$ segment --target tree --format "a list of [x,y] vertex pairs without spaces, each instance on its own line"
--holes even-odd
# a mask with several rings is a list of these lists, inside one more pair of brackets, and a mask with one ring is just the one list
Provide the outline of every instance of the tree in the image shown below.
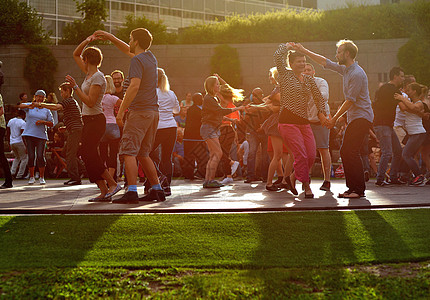
[[126,16],[126,21],[123,27],[120,28],[117,33],[117,37],[124,41],[128,41],[131,31],[137,28],[145,28],[149,30],[153,36],[153,44],[173,44],[176,40],[176,34],[170,33],[167,32],[167,28],[161,20],[157,22],[150,20],[144,16],[137,18],[132,14]]
[[54,75],[58,67],[58,63],[55,57],[52,52],[47,46],[41,45],[33,45],[28,47],[29,53],[26,58],[25,63],[24,74],[24,78],[28,80],[31,89],[35,91],[39,89],[43,89],[47,91],[55,91],[55,82]]
[[105,28],[103,23],[106,19],[108,15],[107,10],[105,3],[105,0],[83,0],[82,2],[78,2],[78,0],[75,0],[77,9],[75,10],[80,13],[84,20],[75,20],[71,23],[66,24],[63,30],[63,37],[60,41],[60,44],[78,44],[87,37],[92,34],[97,30],[102,30]]
[[241,81],[241,70],[239,57],[237,49],[230,46],[226,44],[218,45],[214,50],[214,54],[211,59],[211,73],[218,73],[227,83],[236,88],[240,87]]
[[0,0],[1,13],[0,14],[0,45],[11,44],[41,44],[49,42],[49,37],[42,25],[42,17],[38,16],[36,11],[25,3],[17,0]]

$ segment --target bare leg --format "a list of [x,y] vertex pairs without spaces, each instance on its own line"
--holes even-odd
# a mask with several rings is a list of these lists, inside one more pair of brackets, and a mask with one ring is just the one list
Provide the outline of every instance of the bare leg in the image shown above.
[[271,187],[273,183],[272,183],[275,171],[276,170],[280,168],[280,173],[277,174],[281,176],[282,176],[282,167],[280,164],[281,159],[282,155],[282,148],[283,142],[282,138],[274,136],[271,136],[272,145],[274,150],[272,159],[269,165],[269,166],[266,185]]
[[105,180],[97,180],[96,183],[100,191],[100,195],[95,198],[99,198],[98,199],[104,198],[108,191],[108,188],[106,184]]
[[324,178],[324,181],[326,181],[330,182],[331,163],[331,157],[328,148],[322,148],[318,149],[319,153],[320,153],[322,166]]
[[[105,169],[101,176],[105,181],[106,179],[107,184],[109,188],[108,187],[109,192],[113,192],[115,189],[117,185],[117,183],[116,182],[108,171],[109,170]],[[106,186],[106,183],[105,184]]]
[[218,138],[213,138],[215,139],[208,139],[206,142],[208,147],[209,153],[209,159],[207,164],[206,171],[205,181],[209,182],[215,178],[216,170],[218,166],[218,164],[222,156],[222,149],[219,142]]

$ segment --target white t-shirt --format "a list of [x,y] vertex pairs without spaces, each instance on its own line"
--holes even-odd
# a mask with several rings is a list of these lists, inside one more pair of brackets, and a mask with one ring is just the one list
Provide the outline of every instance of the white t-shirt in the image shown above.
[[180,109],[179,102],[174,92],[169,90],[170,91],[163,92],[157,87],[157,91],[159,110],[159,118],[158,129],[177,127],[177,124],[174,118],[174,114],[179,113]]
[[246,140],[241,144],[240,149],[243,149],[243,164],[246,165],[247,165],[247,163],[249,152],[249,144],[247,140]]
[[23,119],[16,117],[8,121],[7,127],[11,128],[10,129],[10,144],[22,143],[23,142],[22,137],[22,130],[24,130],[26,125],[26,123]]

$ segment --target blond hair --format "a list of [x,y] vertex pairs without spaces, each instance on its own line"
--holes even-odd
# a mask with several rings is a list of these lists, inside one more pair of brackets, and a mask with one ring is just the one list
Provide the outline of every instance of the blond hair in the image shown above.
[[115,87],[112,76],[108,75],[105,75],[106,83],[106,89],[105,93],[108,94],[114,94],[116,90]]
[[244,95],[243,94],[244,90],[240,89],[236,89],[232,87],[228,84],[224,84],[220,86],[220,90],[219,92],[223,97],[230,98],[234,102],[242,101],[244,99]]
[[159,89],[163,92],[166,92],[170,90],[170,86],[168,78],[166,74],[165,73],[164,69],[160,68],[157,68],[158,76],[158,85]]
[[[52,103],[57,104],[58,102],[58,100],[55,93],[52,92],[48,94],[47,98],[45,98],[44,103]],[[49,98],[50,96],[52,100],[48,100]]]
[[278,80],[277,81],[279,74],[279,73],[276,67],[273,67],[269,69],[269,72],[272,78],[273,77],[277,82]]
[[349,52],[350,55],[352,59],[355,59],[358,52],[358,48],[353,41],[347,39],[343,39],[343,40],[338,41],[336,45],[339,49],[340,46],[344,46],[344,50]]
[[215,93],[213,88],[215,84],[218,80],[219,79],[215,76],[210,76],[208,77],[207,77],[204,83],[204,86],[206,93],[211,95],[215,96]]

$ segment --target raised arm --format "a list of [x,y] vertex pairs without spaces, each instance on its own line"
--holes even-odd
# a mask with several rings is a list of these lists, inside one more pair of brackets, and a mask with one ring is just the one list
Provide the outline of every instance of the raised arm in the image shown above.
[[36,106],[40,108],[46,108],[52,111],[56,111],[64,109],[62,108],[64,107],[60,104],[48,103],[38,103]]
[[298,51],[306,55],[314,61],[319,64],[323,66],[327,66],[326,65],[327,58],[319,54],[313,52],[305,48],[302,44],[298,43],[291,43],[292,49]]
[[85,68],[85,65],[81,57],[81,55],[83,51],[88,44],[96,39],[97,38],[93,35],[92,35],[88,37],[78,45],[75,49],[73,53],[73,57],[75,61],[81,70],[85,73],[87,72]]
[[132,53],[131,54],[129,45],[112,34],[105,31],[99,30],[95,32],[94,31],[94,35],[97,39],[104,40],[108,40],[114,44],[120,51],[131,57],[133,57],[136,55]]
[[284,44],[280,44],[277,50],[276,50],[274,54],[274,58],[275,64],[279,74],[282,76],[287,72],[286,58],[290,49],[292,49],[291,43],[288,43]]
[[424,115],[424,107],[422,102],[413,103],[407,98],[402,95],[398,94],[395,94],[394,97],[397,101],[398,100],[402,102],[399,102],[399,106],[402,111],[407,111],[418,115],[419,116],[423,117]]

